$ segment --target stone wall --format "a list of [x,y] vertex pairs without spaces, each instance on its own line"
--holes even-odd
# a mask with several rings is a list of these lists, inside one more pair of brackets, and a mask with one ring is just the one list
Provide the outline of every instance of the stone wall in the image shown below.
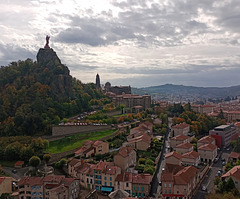
[[110,125],[90,125],[84,126],[66,125],[59,125],[57,126],[53,126],[52,129],[52,136],[54,137],[65,136],[70,135],[83,133],[90,132],[105,130],[108,130],[112,128],[112,126]]

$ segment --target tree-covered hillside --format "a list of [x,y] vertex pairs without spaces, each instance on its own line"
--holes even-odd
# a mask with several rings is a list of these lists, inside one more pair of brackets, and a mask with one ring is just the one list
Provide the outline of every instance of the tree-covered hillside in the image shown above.
[[29,59],[23,61],[13,62],[7,66],[0,68],[0,136],[31,135],[37,135],[49,133],[51,130],[51,124],[57,124],[62,118],[72,116],[78,114],[83,111],[88,111],[90,108],[90,103],[91,99],[97,99],[102,102],[106,101],[103,93],[92,83],[88,84],[84,84],[69,75],[69,70],[66,65],[61,64],[60,60],[52,49],[40,49],[37,56],[37,61],[33,61]]

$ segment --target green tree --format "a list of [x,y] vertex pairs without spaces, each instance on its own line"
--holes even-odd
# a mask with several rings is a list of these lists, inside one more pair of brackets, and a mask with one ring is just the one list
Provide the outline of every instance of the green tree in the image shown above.
[[36,168],[40,165],[41,161],[39,157],[37,156],[32,156],[29,160],[29,165],[30,165],[35,168]]
[[43,159],[44,160],[47,165],[48,163],[52,157],[50,154],[44,154]]

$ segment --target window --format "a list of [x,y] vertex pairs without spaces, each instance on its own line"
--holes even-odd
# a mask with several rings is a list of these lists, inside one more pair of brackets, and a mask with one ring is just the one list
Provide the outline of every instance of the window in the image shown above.
[[167,187],[167,184],[164,184],[164,187]]
[[137,187],[137,191],[139,191],[139,187]]
[[171,194],[171,190],[169,190],[169,194]]
[[107,177],[105,175],[104,179],[107,180]]
[[167,190],[165,190],[165,195],[167,192]]
[[110,181],[112,181],[112,177],[110,177]]
[[171,188],[171,184],[169,184],[169,188]]
[[105,182],[104,185],[107,186],[107,182]]
[[112,186],[112,182],[110,182],[110,186]]
[[144,187],[141,187],[141,191],[144,191]]
[[126,183],[126,187],[129,187],[129,183]]

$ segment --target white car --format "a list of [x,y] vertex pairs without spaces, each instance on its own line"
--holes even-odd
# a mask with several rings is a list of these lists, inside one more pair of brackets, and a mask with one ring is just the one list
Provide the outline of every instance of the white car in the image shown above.
[[207,189],[207,187],[206,186],[202,186],[202,191],[206,191]]

